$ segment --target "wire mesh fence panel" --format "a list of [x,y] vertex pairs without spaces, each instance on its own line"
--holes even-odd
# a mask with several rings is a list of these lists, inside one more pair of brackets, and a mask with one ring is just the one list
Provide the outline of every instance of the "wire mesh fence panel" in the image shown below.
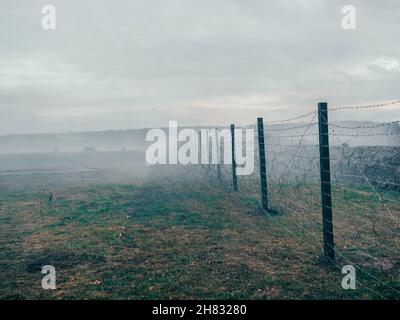
[[[320,188],[320,176],[326,173],[320,166],[319,140],[317,112],[311,112],[303,115],[279,121],[264,122],[265,152],[268,181],[268,201],[270,210],[266,213],[268,217],[278,223],[291,235],[319,254],[323,251],[322,244],[323,220],[321,216],[321,197],[330,196],[332,203],[333,217],[332,221],[335,238],[334,250],[336,257],[334,264],[339,268],[348,264],[352,265],[365,277],[358,284],[384,298],[398,296],[400,292],[397,285],[391,285],[399,276],[400,246],[400,138],[400,128],[398,120],[386,122],[357,124],[353,121],[330,121],[328,124],[331,143],[329,156],[332,194],[324,195]],[[260,194],[259,159],[255,155],[255,169],[253,174],[239,178],[238,187],[240,197],[251,204],[260,203]],[[357,112],[372,112],[376,109],[400,103],[396,102],[357,107],[345,107],[333,108],[328,111],[333,114],[351,110]],[[260,152],[255,144],[256,155]]]
[[[193,166],[185,169],[196,183],[202,182],[204,188],[222,187],[226,192],[233,192],[238,198],[285,232],[289,240],[298,242],[305,249],[300,254],[307,252],[312,255],[323,257],[323,253],[326,249],[325,228],[326,219],[323,215],[323,199],[329,197],[329,209],[334,215],[328,222],[333,226],[334,242],[330,245],[334,253],[333,265],[340,269],[346,265],[353,265],[363,276],[356,284],[380,298],[399,298],[400,248],[400,125],[398,120],[382,122],[342,120],[346,111],[353,111],[352,115],[365,112],[374,112],[382,108],[399,104],[400,100],[388,103],[356,107],[340,107],[327,109],[326,132],[321,130],[321,118],[318,110],[279,121],[260,122],[244,127],[234,127],[237,132],[234,139],[237,191],[234,187],[233,165],[228,156],[233,145],[218,139],[218,161],[207,165]],[[325,176],[329,175],[329,194],[325,194],[323,187]],[[249,166],[249,158],[252,162],[249,171],[242,175],[242,169]],[[267,210],[264,203],[263,192],[267,194]],[[263,173],[266,178],[266,190],[263,190]],[[328,149],[327,157],[320,149],[324,147]],[[266,149],[260,156],[260,146]],[[326,160],[330,164],[326,173]],[[320,139],[324,134],[330,139]],[[250,143],[253,149],[247,148]]]
[[[400,293],[398,289],[394,288],[391,284],[380,280],[381,273],[396,279],[399,275],[397,266],[400,259],[400,196],[399,192],[400,154],[399,144],[392,138],[399,135],[398,121],[371,123],[360,125],[343,125],[332,120],[329,124],[331,137],[334,144],[331,149],[334,156],[331,162],[333,191],[332,196],[335,206],[335,217],[336,251],[340,259],[354,266],[371,280],[373,286],[384,289],[386,294]],[[357,112],[374,112],[373,108],[378,108],[385,105],[376,105],[371,107],[357,108]],[[337,108],[332,110],[332,115],[339,111],[354,110],[350,108]]]

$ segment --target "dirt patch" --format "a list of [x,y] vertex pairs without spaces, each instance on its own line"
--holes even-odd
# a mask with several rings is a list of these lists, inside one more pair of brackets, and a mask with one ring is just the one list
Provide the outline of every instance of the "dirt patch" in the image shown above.
[[348,264],[355,263],[353,264],[362,268],[375,269],[379,271],[386,271],[390,270],[394,268],[396,263],[391,260],[387,258],[373,256],[365,252],[356,252],[352,254],[350,253],[344,254],[351,257],[347,260],[342,258],[341,261],[343,265]]
[[394,268],[394,264],[391,260],[384,258],[374,258],[372,256],[369,260],[361,264],[361,266],[366,267],[378,269],[383,270],[389,270]]
[[81,264],[88,263],[92,264],[105,263],[106,259],[104,257],[85,254],[78,254],[72,251],[66,250],[50,250],[52,251],[36,252],[28,257],[27,261],[31,261],[26,265],[26,272],[33,273],[40,272],[43,266],[47,265],[51,265],[59,269],[69,269]]

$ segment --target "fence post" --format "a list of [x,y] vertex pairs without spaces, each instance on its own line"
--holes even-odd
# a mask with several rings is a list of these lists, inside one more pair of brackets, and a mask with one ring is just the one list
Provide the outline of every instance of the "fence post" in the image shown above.
[[199,131],[199,149],[198,154],[199,160],[199,164],[202,165],[202,145],[201,132],[201,128]]
[[233,124],[232,123],[230,127],[231,131],[231,137],[232,141],[231,146],[232,144],[232,177],[233,189],[234,191],[238,191],[237,181],[236,168],[235,148],[235,135],[234,131],[235,129],[235,125]]
[[259,156],[260,170],[261,192],[261,203],[263,210],[268,211],[268,201],[267,182],[266,167],[265,146],[264,133],[263,118],[257,118],[258,136]]
[[209,172],[211,171],[212,157],[212,146],[210,142],[210,138],[207,134],[208,153],[208,165],[207,167]]
[[321,195],[321,199],[323,222],[323,230],[324,252],[325,256],[332,262],[335,260],[334,246],[332,212],[331,184],[330,165],[329,142],[328,119],[328,110],[326,101],[318,104],[318,116],[319,138],[320,164]]
[[216,139],[217,157],[217,171],[218,179],[221,180],[222,180],[221,169],[221,153],[220,140],[218,128],[216,128]]

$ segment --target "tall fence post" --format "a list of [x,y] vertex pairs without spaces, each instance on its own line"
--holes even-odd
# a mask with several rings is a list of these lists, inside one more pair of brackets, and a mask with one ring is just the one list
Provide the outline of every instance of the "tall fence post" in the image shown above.
[[321,199],[323,222],[323,230],[324,252],[325,256],[332,262],[335,260],[334,245],[332,211],[331,184],[330,165],[329,142],[328,117],[328,109],[326,101],[318,104],[318,115],[319,137],[320,165],[321,195]]
[[221,167],[221,151],[220,140],[218,128],[216,128],[216,139],[217,157],[217,171],[218,179],[221,180],[222,180]]
[[263,210],[268,211],[268,201],[267,180],[266,167],[265,146],[264,133],[263,118],[257,118],[258,135],[259,157],[260,172],[261,190],[261,203]]
[[231,142],[232,148],[232,177],[233,189],[234,191],[238,191],[237,181],[236,166],[235,147],[235,134],[234,129],[235,131],[235,125],[233,124],[232,123],[230,127],[231,131],[231,136],[232,144]]

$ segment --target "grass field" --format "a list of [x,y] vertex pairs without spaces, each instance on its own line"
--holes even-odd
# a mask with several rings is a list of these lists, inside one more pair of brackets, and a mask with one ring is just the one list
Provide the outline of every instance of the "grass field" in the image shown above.
[[[346,210],[339,210],[335,219],[340,219],[350,231],[335,230],[339,248],[347,248],[346,255],[359,263],[367,273],[357,272],[357,280],[363,285],[354,290],[343,290],[341,286],[342,274],[338,268],[326,264],[321,257],[320,211],[316,205],[313,210],[297,215],[290,212],[267,216],[224,187],[205,178],[200,181],[184,175],[156,175],[152,178],[122,183],[103,182],[95,171],[83,179],[79,174],[75,178],[69,173],[51,174],[2,175],[0,201],[0,299],[267,299],[367,299],[400,298],[399,259],[375,246],[373,241],[357,242],[361,229],[351,225],[357,212],[354,206],[353,220],[345,220]],[[57,290],[48,291],[41,289],[42,265],[53,265],[57,272]],[[350,251],[356,246],[385,258],[385,267],[370,262],[356,251]],[[295,202],[296,193],[286,185],[273,195],[276,204],[280,198]],[[399,251],[399,238],[386,238],[388,247]],[[359,197],[359,193],[348,194],[336,189],[336,197]],[[301,192],[319,197],[312,184]],[[48,202],[49,185],[54,195],[54,201]],[[340,266],[348,264],[339,256],[336,264]],[[399,207],[394,205],[391,209],[398,213]],[[346,204],[364,200],[354,199]],[[348,243],[342,243],[343,239],[350,239]]]

